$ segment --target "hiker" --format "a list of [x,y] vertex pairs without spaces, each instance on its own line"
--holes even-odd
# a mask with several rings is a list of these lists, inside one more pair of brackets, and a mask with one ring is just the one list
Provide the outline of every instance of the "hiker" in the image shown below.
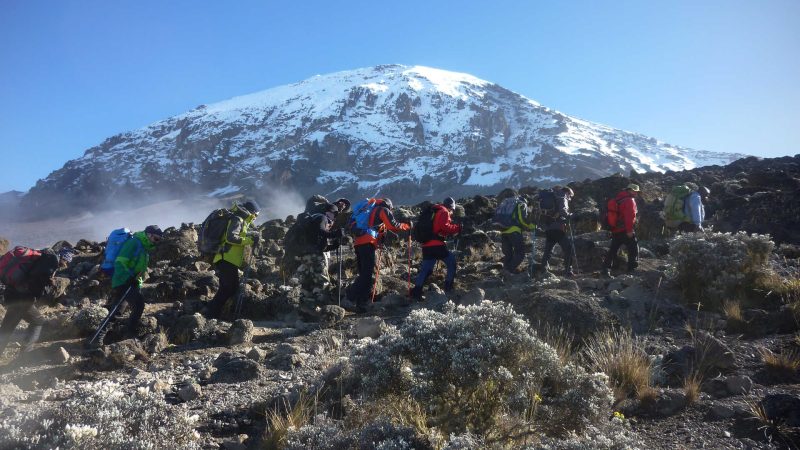
[[295,276],[299,279],[302,289],[310,294],[317,288],[323,288],[329,286],[327,252],[338,248],[344,234],[344,229],[333,230],[332,227],[339,211],[338,207],[333,204],[327,204],[325,212],[310,215],[303,213],[298,215],[298,219],[288,232],[284,240],[285,253],[295,259],[285,267],[294,267]]
[[426,280],[433,270],[438,260],[443,260],[447,268],[444,289],[446,293],[452,291],[456,272],[456,256],[449,251],[444,241],[446,237],[461,233],[462,225],[453,223],[450,218],[456,206],[454,198],[448,197],[440,204],[431,205],[429,210],[424,210],[420,216],[420,220],[414,228],[419,236],[421,230],[431,229],[427,236],[417,240],[422,240],[422,262],[411,294],[414,299],[421,299],[423,286]]
[[556,244],[560,245],[564,260],[564,275],[567,277],[574,277],[574,273],[572,269],[573,257],[574,251],[572,241],[567,231],[569,219],[571,215],[569,211],[569,201],[574,197],[574,193],[571,188],[557,186],[552,189],[553,202],[552,209],[542,211],[541,222],[541,227],[545,229],[545,233],[546,239],[541,264],[541,270],[544,272],[549,270],[549,262],[554,248]]
[[519,273],[522,271],[518,268],[524,259],[525,255],[523,231],[533,231],[536,227],[536,223],[527,223],[528,210],[528,206],[525,200],[514,191],[512,189],[512,196],[507,198],[497,207],[493,221],[504,227],[501,233],[501,240],[503,257],[502,261],[504,270],[511,273]]
[[358,272],[357,278],[346,290],[347,297],[355,305],[357,312],[365,312],[367,303],[375,295],[374,291],[376,279],[375,269],[376,265],[376,249],[387,231],[397,232],[409,230],[413,227],[408,223],[398,223],[392,213],[393,204],[389,198],[384,199],[370,199],[360,202],[354,207],[349,227],[355,236],[354,247]]
[[219,289],[213,298],[203,310],[203,315],[209,318],[219,318],[226,302],[236,294],[239,288],[240,277],[239,270],[244,264],[245,247],[254,244],[254,238],[248,235],[248,229],[259,213],[259,207],[251,200],[240,204],[235,202],[230,210],[231,215],[221,242],[221,247],[212,259],[219,281]]
[[338,208],[338,212],[334,221],[331,227],[332,230],[346,230],[352,212],[351,209],[351,203],[348,199],[344,198],[338,198],[333,204]]
[[684,201],[684,215],[691,221],[682,221],[677,229],[682,232],[693,232],[704,231],[703,224],[705,217],[705,212],[704,201],[706,201],[711,193],[710,189],[704,186],[698,187],[692,183],[687,183],[690,188],[694,188]]
[[613,199],[608,202],[608,221],[611,228],[612,237],[610,247],[603,264],[602,276],[611,277],[610,270],[620,247],[625,245],[627,253],[627,272],[633,272],[638,266],[638,243],[634,229],[634,225],[637,219],[637,207],[635,198],[640,192],[640,187],[636,184],[631,183]]
[[664,200],[664,206],[663,211],[666,227],[681,232],[692,232],[703,231],[702,223],[705,217],[705,211],[703,202],[711,192],[707,187],[699,187],[696,183],[688,182],[673,187]]
[[62,249],[57,253],[50,249],[38,251],[24,247],[17,247],[4,255],[0,261],[0,279],[6,287],[4,293],[6,311],[0,326],[0,356],[10,341],[11,336],[20,320],[25,320],[28,324],[28,332],[22,352],[30,352],[38,340],[44,324],[44,318],[35,305],[36,300],[44,294],[46,288],[52,285],[54,276],[57,271],[66,268],[73,258],[74,250],[66,247]]
[[135,233],[123,243],[115,259],[111,285],[112,289],[109,299],[111,305],[124,300],[124,304],[120,306],[103,329],[99,330],[93,345],[102,346],[104,339],[110,328],[110,324],[120,317],[128,305],[132,307],[125,333],[126,337],[135,337],[137,328],[145,307],[145,300],[141,293],[141,288],[150,259],[150,254],[163,237],[163,231],[156,225],[149,225],[143,231]]

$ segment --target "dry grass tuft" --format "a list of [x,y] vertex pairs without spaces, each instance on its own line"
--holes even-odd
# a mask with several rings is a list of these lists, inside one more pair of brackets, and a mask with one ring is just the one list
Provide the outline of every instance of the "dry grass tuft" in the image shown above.
[[699,398],[701,390],[701,386],[703,379],[702,375],[697,372],[693,372],[684,379],[683,387],[686,399],[688,405],[694,404]]
[[792,377],[796,375],[800,369],[800,351],[797,349],[789,349],[785,350],[780,353],[775,353],[766,348],[760,348],[759,351],[767,369],[775,375],[783,377]]
[[652,363],[639,340],[632,336],[628,330],[618,332],[610,331],[601,332],[586,341],[584,356],[591,367],[608,375],[614,389],[615,397],[617,401],[623,400],[632,394],[641,400],[652,395],[651,379]]
[[303,426],[308,424],[313,416],[315,403],[315,399],[308,396],[304,393],[301,393],[294,405],[289,405],[286,400],[283,406],[270,410],[266,412],[267,426],[263,439],[263,448],[269,450],[276,450],[284,448],[288,434],[290,430],[296,430]]
[[566,364],[574,359],[573,342],[574,344],[574,335],[566,328],[562,325],[553,325],[549,323],[539,323],[536,327],[537,336],[554,349],[558,355],[562,363]]
[[729,322],[733,322],[740,323],[744,321],[742,313],[741,304],[738,300],[731,300],[723,302],[723,312],[726,318]]
[[749,398],[744,401],[749,410],[751,415],[750,419],[756,421],[759,430],[771,441],[779,442],[783,444],[788,448],[798,448],[798,441],[797,443],[798,434],[795,428],[789,426],[782,421],[774,418],[770,418],[761,402],[755,398]]

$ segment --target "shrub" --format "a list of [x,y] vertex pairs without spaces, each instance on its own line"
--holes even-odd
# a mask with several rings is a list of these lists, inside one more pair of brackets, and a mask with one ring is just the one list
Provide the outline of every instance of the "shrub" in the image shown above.
[[[575,364],[564,364],[554,349],[538,338],[527,322],[507,304],[484,302],[480,305],[463,307],[448,304],[443,313],[426,310],[415,310],[402,326],[355,350],[350,363],[343,368],[340,380],[345,391],[355,395],[360,409],[367,409],[388,399],[407,399],[425,407],[420,412],[405,416],[418,418],[406,421],[421,437],[434,427],[445,436],[469,434],[491,446],[534,442],[542,436],[565,436],[572,432],[580,433],[591,426],[600,424],[610,415],[613,398],[605,374],[589,374]],[[372,417],[393,415],[389,407],[382,412],[371,412]]]
[[775,245],[768,235],[748,234],[744,232],[734,233],[686,233],[673,238],[670,244],[670,256],[676,267],[676,280],[688,301],[696,302],[701,301],[716,308],[721,306],[723,301],[733,298],[752,287],[757,280],[769,273],[768,258]]
[[124,393],[115,382],[102,381],[79,386],[73,396],[56,408],[32,417],[21,414],[4,420],[0,424],[0,448],[56,448],[107,449],[112,448],[143,449],[200,448],[198,441],[199,436],[193,428],[198,416],[189,416],[179,408],[165,403],[162,397],[141,389],[132,394]]

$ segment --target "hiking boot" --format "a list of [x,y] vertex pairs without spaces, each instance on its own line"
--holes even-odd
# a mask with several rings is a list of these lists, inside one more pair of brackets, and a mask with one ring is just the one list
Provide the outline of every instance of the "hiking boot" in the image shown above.
[[41,325],[36,325],[31,328],[29,332],[26,344],[22,351],[23,352],[29,352],[33,350],[34,345],[38,340],[40,336],[43,326]]
[[610,278],[612,277],[609,269],[605,268],[607,269],[603,269],[600,273],[601,278]]
[[411,294],[412,299],[419,301],[422,301],[422,286],[417,286],[413,287],[410,294]]

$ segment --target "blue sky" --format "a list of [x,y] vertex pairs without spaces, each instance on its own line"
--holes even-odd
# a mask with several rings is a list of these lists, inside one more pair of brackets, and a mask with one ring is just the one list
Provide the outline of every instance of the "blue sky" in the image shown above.
[[800,0],[629,1],[400,1],[138,1],[0,0],[0,152],[4,165],[0,191],[29,189],[38,180],[113,134],[135,129],[198,106],[327,73],[387,63],[428,66],[467,73],[492,81],[564,113],[694,148],[771,156],[800,154]]

